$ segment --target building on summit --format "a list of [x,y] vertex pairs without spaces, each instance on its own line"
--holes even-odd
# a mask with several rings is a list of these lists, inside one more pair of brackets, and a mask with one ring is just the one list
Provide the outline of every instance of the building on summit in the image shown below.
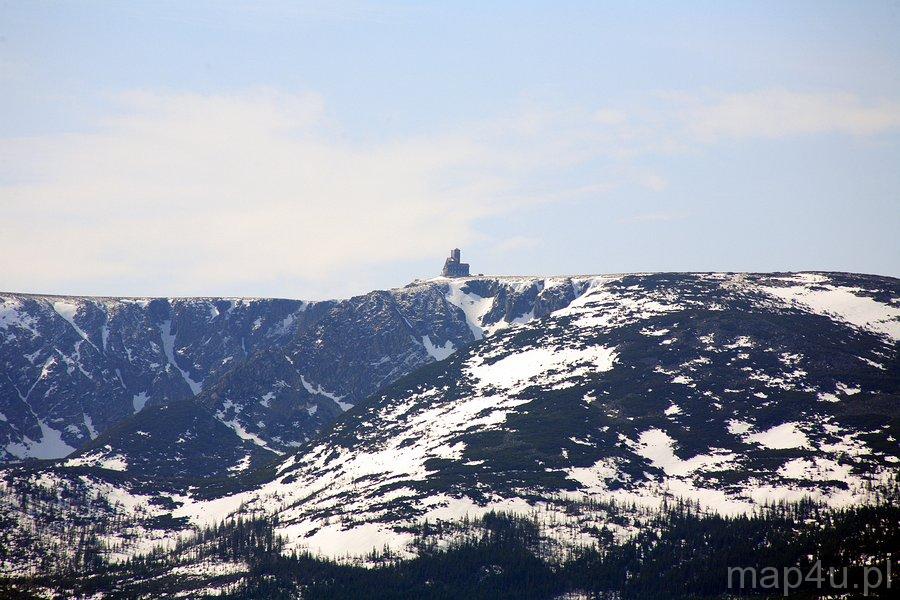
[[461,254],[459,248],[452,249],[450,255],[446,260],[441,274],[446,277],[466,277],[470,275],[469,270],[469,264],[460,262],[460,258]]

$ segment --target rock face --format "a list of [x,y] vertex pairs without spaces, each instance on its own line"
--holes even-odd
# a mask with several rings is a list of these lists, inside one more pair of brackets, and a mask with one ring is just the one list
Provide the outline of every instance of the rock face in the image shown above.
[[[187,348],[203,347],[193,340],[214,340],[217,348],[240,348],[225,370],[202,370],[213,358],[192,358],[151,372],[187,397],[186,403],[148,407],[109,430],[64,462],[11,466],[0,471],[0,515],[11,537],[54,548],[66,533],[44,528],[38,537],[19,498],[40,496],[40,490],[72,489],[68,500],[41,504],[47,522],[65,523],[76,515],[91,514],[104,538],[124,555],[148,548],[133,540],[162,541],[187,525],[211,524],[237,512],[274,515],[290,549],[306,548],[328,556],[362,555],[385,545],[409,553],[410,524],[453,520],[495,509],[513,510],[542,520],[555,542],[569,547],[628,533],[637,521],[613,520],[603,506],[657,505],[665,497],[679,496],[726,514],[746,511],[765,502],[810,496],[834,505],[866,502],[872,486],[900,473],[900,280],[871,276],[811,273],[807,274],[649,274],[569,278],[478,278],[431,281],[339,302],[285,305],[272,318],[252,312],[233,317],[257,335],[240,337],[241,325],[226,333],[184,334]],[[95,329],[76,312],[73,319],[83,335],[64,319],[52,329],[40,329],[22,315],[17,316],[43,335],[93,348]],[[155,335],[172,314],[173,301],[151,301],[145,308],[145,346],[168,356]],[[128,523],[127,536],[105,526],[117,520]],[[172,355],[182,357],[179,327]],[[203,384],[195,398],[186,378]],[[341,406],[372,393],[346,413]],[[16,558],[6,569],[28,566]],[[111,330],[105,347],[115,347]],[[190,465],[202,454],[200,470]]]
[[62,457],[146,406],[192,398],[211,382],[258,349],[283,342],[291,335],[283,324],[302,316],[307,304],[298,301],[223,299],[112,299],[5,294],[0,297],[0,362],[3,374],[0,383],[0,460]]
[[291,300],[220,298],[168,299],[94,298],[0,294],[0,462],[29,458],[60,458],[90,442],[93,438],[146,407],[184,400],[198,402],[239,436],[271,451],[283,452],[297,446],[331,423],[341,412],[396,379],[429,362],[446,356],[484,334],[481,327],[498,328],[563,306],[574,297],[578,284],[565,278],[565,292],[546,290],[544,278],[481,278],[424,282],[389,291],[378,291],[342,301],[308,302]]

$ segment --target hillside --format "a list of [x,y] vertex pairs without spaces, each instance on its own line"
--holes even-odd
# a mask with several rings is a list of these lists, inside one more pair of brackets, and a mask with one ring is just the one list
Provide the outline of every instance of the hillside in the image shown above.
[[[99,447],[59,464],[9,467],[4,474],[4,514],[10,523],[27,523],[19,497],[74,485],[73,500],[46,511],[70,511],[87,496],[114,498],[117,505],[96,511],[96,524],[124,517],[136,538],[115,534],[116,556],[124,557],[182,532],[240,514],[277,519],[276,533],[284,537],[284,552],[307,550],[321,557],[364,557],[377,547],[411,558],[418,552],[414,542],[423,523],[445,523],[432,540],[445,545],[453,540],[455,523],[499,509],[534,518],[550,547],[571,549],[609,539],[623,542],[640,532],[661,504],[683,498],[706,514],[747,514],[771,502],[810,499],[835,508],[876,503],[898,475],[900,423],[900,281],[865,275],[806,273],[802,274],[642,274],[571,279],[471,280],[427,283],[393,292],[402,298],[438,297],[421,315],[450,304],[472,338],[487,335],[405,375],[338,417],[332,427],[264,467],[229,450],[227,460],[247,466],[185,487],[140,476],[152,467],[117,469],[141,448],[131,441],[149,412],[96,442]],[[522,294],[484,300],[499,283]],[[435,333],[432,345],[443,347],[446,336]],[[259,353],[260,369],[272,362]]]
[[[279,522],[293,543],[333,556],[387,544],[402,552],[411,523],[481,514],[492,509],[542,512],[560,525],[556,534],[564,544],[590,542],[591,531],[603,525],[603,514],[573,509],[570,502],[601,498],[656,507],[664,496],[683,497],[724,515],[747,512],[767,502],[811,497],[836,506],[865,503],[872,484],[891,478],[900,463],[900,370],[898,364],[897,280],[813,274],[764,276],[659,274],[599,278],[571,305],[520,327],[502,331],[398,382],[339,420],[328,434],[281,464],[273,481],[235,497],[250,507],[279,505]],[[184,512],[200,519],[203,513],[193,508]]]

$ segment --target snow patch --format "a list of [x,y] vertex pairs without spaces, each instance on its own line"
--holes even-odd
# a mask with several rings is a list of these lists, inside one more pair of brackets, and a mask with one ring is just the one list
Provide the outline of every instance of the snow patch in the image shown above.
[[445,297],[449,303],[463,310],[466,321],[475,339],[479,340],[484,337],[483,322],[483,318],[490,310],[494,303],[494,299],[490,297],[484,298],[476,294],[462,291],[466,281],[451,281],[447,284],[449,290]]
[[89,339],[85,331],[80,328],[75,322],[74,318],[78,311],[78,305],[67,301],[60,300],[53,303],[53,307],[56,313],[69,323],[70,326],[77,332],[79,336],[93,346],[93,344]]
[[[374,549],[381,549],[387,546],[394,548],[401,548],[412,542],[414,537],[411,533],[401,532],[396,532],[386,526],[379,523],[362,523],[345,530],[340,524],[330,524],[322,527],[309,537],[302,538],[301,546],[305,546],[316,555],[335,557],[347,554],[349,548],[360,556]],[[287,527],[283,533],[290,535],[291,528]]]
[[202,382],[196,382],[191,378],[189,373],[177,365],[174,354],[175,336],[171,331],[171,318],[160,324],[159,328],[165,355],[168,361],[181,375],[192,391],[193,395],[199,394],[202,388]]
[[488,365],[481,356],[474,357],[467,362],[466,369],[467,375],[478,383],[477,385],[481,390],[489,386],[511,391],[522,389],[539,378],[542,385],[550,384],[576,376],[583,376],[596,372],[603,372],[611,370],[617,358],[616,349],[603,346],[591,346],[583,349],[567,348],[535,348],[507,356]]
[[149,394],[145,391],[134,395],[132,401],[134,413],[138,413],[144,408],[146,404],[149,399]]
[[635,449],[636,453],[650,461],[653,466],[663,470],[667,475],[678,477],[688,475],[699,469],[707,470],[715,468],[724,468],[736,456],[731,453],[722,453],[714,455],[697,455],[685,460],[678,457],[674,451],[675,441],[664,431],[654,428],[641,433]]
[[18,309],[22,308],[21,302],[14,298],[6,298],[5,296],[0,304],[0,329],[8,330],[11,326],[25,329],[29,331],[33,337],[39,335],[35,327],[37,322],[32,315]]
[[47,425],[42,419],[37,422],[41,430],[41,438],[37,441],[31,440],[28,436],[24,436],[22,441],[8,444],[5,448],[9,454],[20,459],[28,458],[49,459],[63,458],[76,450],[63,441],[61,432]]
[[274,453],[281,455],[284,453],[269,447],[264,440],[255,434],[248,432],[236,418],[229,421],[225,421],[221,419],[221,415],[219,413],[219,417],[223,424],[231,428],[242,440],[250,441],[259,446]]
[[788,287],[762,287],[763,291],[790,304],[798,305],[810,312],[850,323],[858,327],[887,336],[895,341],[900,340],[900,308],[879,302],[872,298],[854,293],[865,291],[860,288],[836,286],[824,283],[826,278],[816,275],[812,279],[806,274],[799,274],[790,280],[802,284]]
[[[127,459],[123,456],[119,454],[108,454],[101,452],[92,452],[85,455],[67,460],[64,464],[71,467],[82,466],[96,467],[108,470],[124,472],[128,469]],[[112,449],[109,445],[103,448],[108,452]]]
[[792,422],[788,422],[757,433],[751,434],[745,436],[745,441],[757,443],[766,448],[772,449],[809,448],[809,441],[806,436],[799,428],[797,423]]
[[422,342],[428,354],[437,361],[443,360],[455,352],[455,348],[451,341],[446,341],[443,346],[435,346],[428,335],[422,336]]
[[228,471],[231,472],[236,473],[245,471],[249,469],[251,464],[251,455],[247,454],[240,460],[234,465],[228,468]]
[[314,386],[306,380],[302,374],[301,377],[301,382],[304,387],[310,394],[323,396],[328,398],[335,402],[340,407],[342,411],[347,411],[354,405],[343,401],[344,396],[332,393],[326,390],[320,385]]
[[88,431],[89,435],[92,439],[97,439],[98,433],[94,427],[91,417],[85,413],[83,413],[83,420],[84,424]]
[[727,422],[728,427],[728,431],[733,435],[742,435],[752,430],[753,429],[753,425],[747,422],[734,419],[732,419]]

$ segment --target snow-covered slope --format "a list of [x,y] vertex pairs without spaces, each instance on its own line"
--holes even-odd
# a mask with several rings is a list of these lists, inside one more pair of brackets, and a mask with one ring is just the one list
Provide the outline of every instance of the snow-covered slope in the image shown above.
[[[897,280],[844,276],[810,275],[761,276],[664,274],[595,278],[574,302],[543,319],[499,333],[401,381],[339,421],[327,436],[282,464],[274,481],[241,497],[244,503],[271,506],[273,497],[281,504],[280,523],[294,542],[336,557],[387,543],[403,548],[404,526],[416,520],[455,517],[497,508],[548,510],[567,532],[587,530],[591,516],[573,514],[565,499],[601,497],[654,505],[665,493],[686,497],[721,512],[741,512],[768,501],[812,496],[837,505],[864,501],[868,483],[896,470],[900,456],[900,377],[896,328],[900,314]],[[820,293],[840,294],[841,302],[802,302]]]
[[[534,514],[547,523],[558,544],[588,543],[602,526],[628,536],[630,525],[610,523],[599,499],[655,506],[664,496],[686,496],[713,510],[734,513],[771,501],[809,496],[837,505],[866,502],[870,483],[897,473],[900,462],[900,361],[896,326],[900,319],[900,283],[897,279],[839,274],[647,274],[559,279],[481,279],[427,282],[391,293],[397,303],[372,297],[351,313],[380,315],[396,306],[423,303],[425,307],[399,313],[418,341],[427,334],[433,348],[457,349],[443,360],[426,364],[340,416],[333,428],[266,468],[237,472],[230,479],[174,492],[130,479],[119,468],[127,456],[103,455],[90,473],[65,465],[7,475],[7,486],[78,476],[99,489],[112,489],[123,505],[147,505],[149,518],[173,517],[195,525],[209,524],[240,510],[279,515],[278,530],[289,538],[289,548],[305,548],[329,556],[361,555],[388,544],[403,554],[410,539],[409,524],[450,520],[499,508]],[[334,399],[341,393],[302,369],[290,385]],[[446,309],[448,328],[424,332],[412,317]],[[332,329],[312,329],[327,347]],[[284,364],[304,364],[289,354]],[[237,383],[221,392],[227,401]],[[464,340],[485,337],[465,347]]]

